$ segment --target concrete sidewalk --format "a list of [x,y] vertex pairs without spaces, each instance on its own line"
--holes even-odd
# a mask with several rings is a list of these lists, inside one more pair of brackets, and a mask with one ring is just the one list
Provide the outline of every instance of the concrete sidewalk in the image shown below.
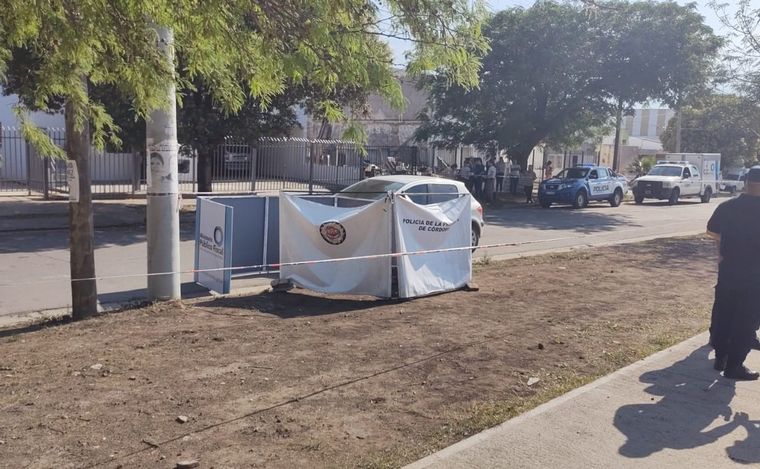
[[[512,420],[474,436],[410,465],[408,469],[439,468],[640,468],[728,467],[760,463],[760,382],[736,382],[723,378],[712,369],[711,350],[706,344],[708,336],[704,333],[549,402]],[[751,369],[760,369],[760,352],[752,352],[747,363]]]
[[[69,202],[65,200],[47,200],[25,196],[2,196],[0,200],[0,233],[6,233],[32,231],[63,230],[69,230]],[[113,227],[145,226],[146,199],[106,199],[93,201],[95,229]],[[183,200],[181,216],[181,223],[194,223],[195,199]]]

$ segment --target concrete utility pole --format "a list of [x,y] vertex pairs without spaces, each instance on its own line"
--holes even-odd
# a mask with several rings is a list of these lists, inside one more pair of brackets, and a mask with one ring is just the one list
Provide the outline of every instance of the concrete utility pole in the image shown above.
[[[165,275],[148,276],[148,295],[150,300],[181,298],[180,281],[180,264],[178,161],[175,84],[173,80],[167,83],[167,92],[169,100],[169,108],[152,111],[146,127],[148,189],[147,190],[147,227],[148,273],[173,272]],[[159,41],[158,47],[172,67],[174,63],[173,34],[168,28],[156,27]]]

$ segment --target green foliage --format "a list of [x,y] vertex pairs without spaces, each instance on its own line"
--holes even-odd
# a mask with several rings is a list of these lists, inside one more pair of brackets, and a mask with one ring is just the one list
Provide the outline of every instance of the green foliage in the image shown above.
[[[682,110],[681,152],[717,152],[722,154],[722,166],[727,168],[741,166],[756,159],[760,148],[760,106],[748,99],[737,95],[712,95],[702,100],[699,107],[687,107]],[[666,151],[675,151],[675,119],[671,119],[661,138]]]
[[[26,0],[3,0],[0,9],[0,75],[23,53],[31,53],[35,61],[33,75],[24,81],[24,103],[31,108],[51,111],[65,102],[71,103],[79,129],[89,121],[95,144],[117,143],[118,130],[101,100],[89,95],[80,78],[85,77],[91,88],[106,87],[126,98],[133,113],[143,120],[152,110],[169,104],[165,83],[176,80],[180,97],[200,86],[207,92],[213,107],[227,114],[240,112],[253,100],[262,111],[278,105],[277,97],[286,93],[290,86],[305,86],[319,91],[312,107],[331,120],[344,119],[343,110],[335,95],[345,88],[378,92],[398,107],[403,99],[398,81],[394,76],[390,51],[381,38],[390,34],[411,38],[417,45],[408,69],[416,74],[435,69],[440,76],[468,88],[478,85],[478,56],[488,48],[479,30],[484,14],[481,5],[467,0],[391,0],[381,5],[393,15],[381,22],[380,2],[365,0],[119,0],[108,1],[94,0],[30,2]],[[179,70],[169,66],[157,49],[154,23],[173,30],[175,54],[182,59]]]
[[729,3],[719,0],[711,0],[708,4],[714,9],[730,40],[724,54],[724,61],[727,67],[727,76],[734,88],[746,94],[756,102],[760,103],[760,4],[755,0],[733,0]]
[[656,163],[656,158],[652,155],[647,155],[645,156],[640,156],[638,160],[634,161],[628,168],[629,172],[639,175],[647,174]]
[[424,122],[417,135],[418,140],[429,140],[440,146],[474,144],[481,148],[497,146],[508,151],[509,156],[523,165],[533,147],[542,142],[557,145],[575,142],[588,136],[590,129],[606,124],[618,102],[625,107],[637,102],[656,99],[669,103],[678,102],[702,89],[710,75],[712,62],[721,42],[703,22],[694,5],[680,6],[672,2],[609,2],[603,14],[595,15],[578,6],[549,0],[537,2],[529,9],[513,8],[496,14],[483,29],[492,49],[483,60],[480,88],[472,89],[449,85],[442,77],[430,77],[423,83],[431,92],[428,111],[421,116]]

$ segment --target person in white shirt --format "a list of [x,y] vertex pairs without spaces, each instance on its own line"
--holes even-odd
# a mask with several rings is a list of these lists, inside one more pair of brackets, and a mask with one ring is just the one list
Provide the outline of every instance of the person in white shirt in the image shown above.
[[513,195],[517,195],[518,191],[518,183],[521,173],[521,168],[519,164],[513,163],[510,169],[510,193]]
[[496,185],[497,171],[496,165],[495,165],[493,160],[489,160],[487,164],[486,178],[485,182],[486,202],[492,202],[494,201]]
[[507,166],[505,162],[503,157],[500,157],[498,162],[495,164],[497,173],[496,178],[496,192],[503,192],[503,187],[504,179],[506,174]]

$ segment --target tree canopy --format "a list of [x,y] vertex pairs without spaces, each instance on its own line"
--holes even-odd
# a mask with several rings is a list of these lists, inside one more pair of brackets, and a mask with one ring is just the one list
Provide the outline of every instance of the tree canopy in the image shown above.
[[708,3],[715,10],[718,17],[724,26],[730,40],[724,54],[728,70],[728,78],[735,89],[744,93],[756,101],[760,103],[760,5],[753,0],[735,0],[729,3],[718,0],[712,0]]
[[[741,167],[756,160],[760,151],[760,134],[757,127],[760,122],[760,107],[747,98],[735,95],[711,95],[703,100],[699,107],[689,106],[682,109],[682,141],[681,152],[721,153],[723,168]],[[671,120],[661,138],[665,149],[672,152],[675,148],[675,118]]]
[[513,8],[496,14],[484,27],[484,35],[491,41],[491,50],[483,59],[480,89],[451,86],[437,76],[424,81],[431,94],[428,111],[423,117],[424,123],[417,135],[418,139],[432,141],[439,145],[474,144],[482,148],[498,146],[523,165],[534,146],[542,142],[552,143],[574,138],[607,122],[614,108],[621,102],[630,105],[652,99],[674,104],[704,88],[721,41],[703,22],[694,5],[680,6],[673,2],[606,2],[604,13],[594,14],[580,6],[552,1],[542,1],[527,9]]
[[[330,120],[344,119],[342,105],[332,98],[338,88],[348,86],[377,92],[399,107],[404,101],[393,73],[391,53],[381,37],[389,35],[407,37],[416,43],[408,68],[413,74],[435,69],[445,78],[468,88],[477,85],[478,56],[488,48],[479,30],[484,11],[481,5],[467,0],[440,1],[306,0],[212,0],[200,2],[189,0],[117,0],[106,2],[97,0],[30,2],[23,0],[3,0],[0,11],[0,78],[19,51],[32,51],[36,62],[25,88],[26,105],[46,111],[66,100],[76,114],[79,127],[89,120],[95,145],[118,139],[118,128],[102,103],[88,94],[86,84],[111,87],[127,98],[137,117],[146,118],[151,110],[168,104],[165,82],[176,80],[179,94],[202,86],[216,107],[230,114],[242,110],[250,97],[267,109],[289,86],[306,84],[321,91],[313,109]],[[180,73],[168,65],[156,47],[155,24],[173,29],[175,51],[182,59]],[[55,152],[41,132],[22,120],[26,134],[36,144]]]

